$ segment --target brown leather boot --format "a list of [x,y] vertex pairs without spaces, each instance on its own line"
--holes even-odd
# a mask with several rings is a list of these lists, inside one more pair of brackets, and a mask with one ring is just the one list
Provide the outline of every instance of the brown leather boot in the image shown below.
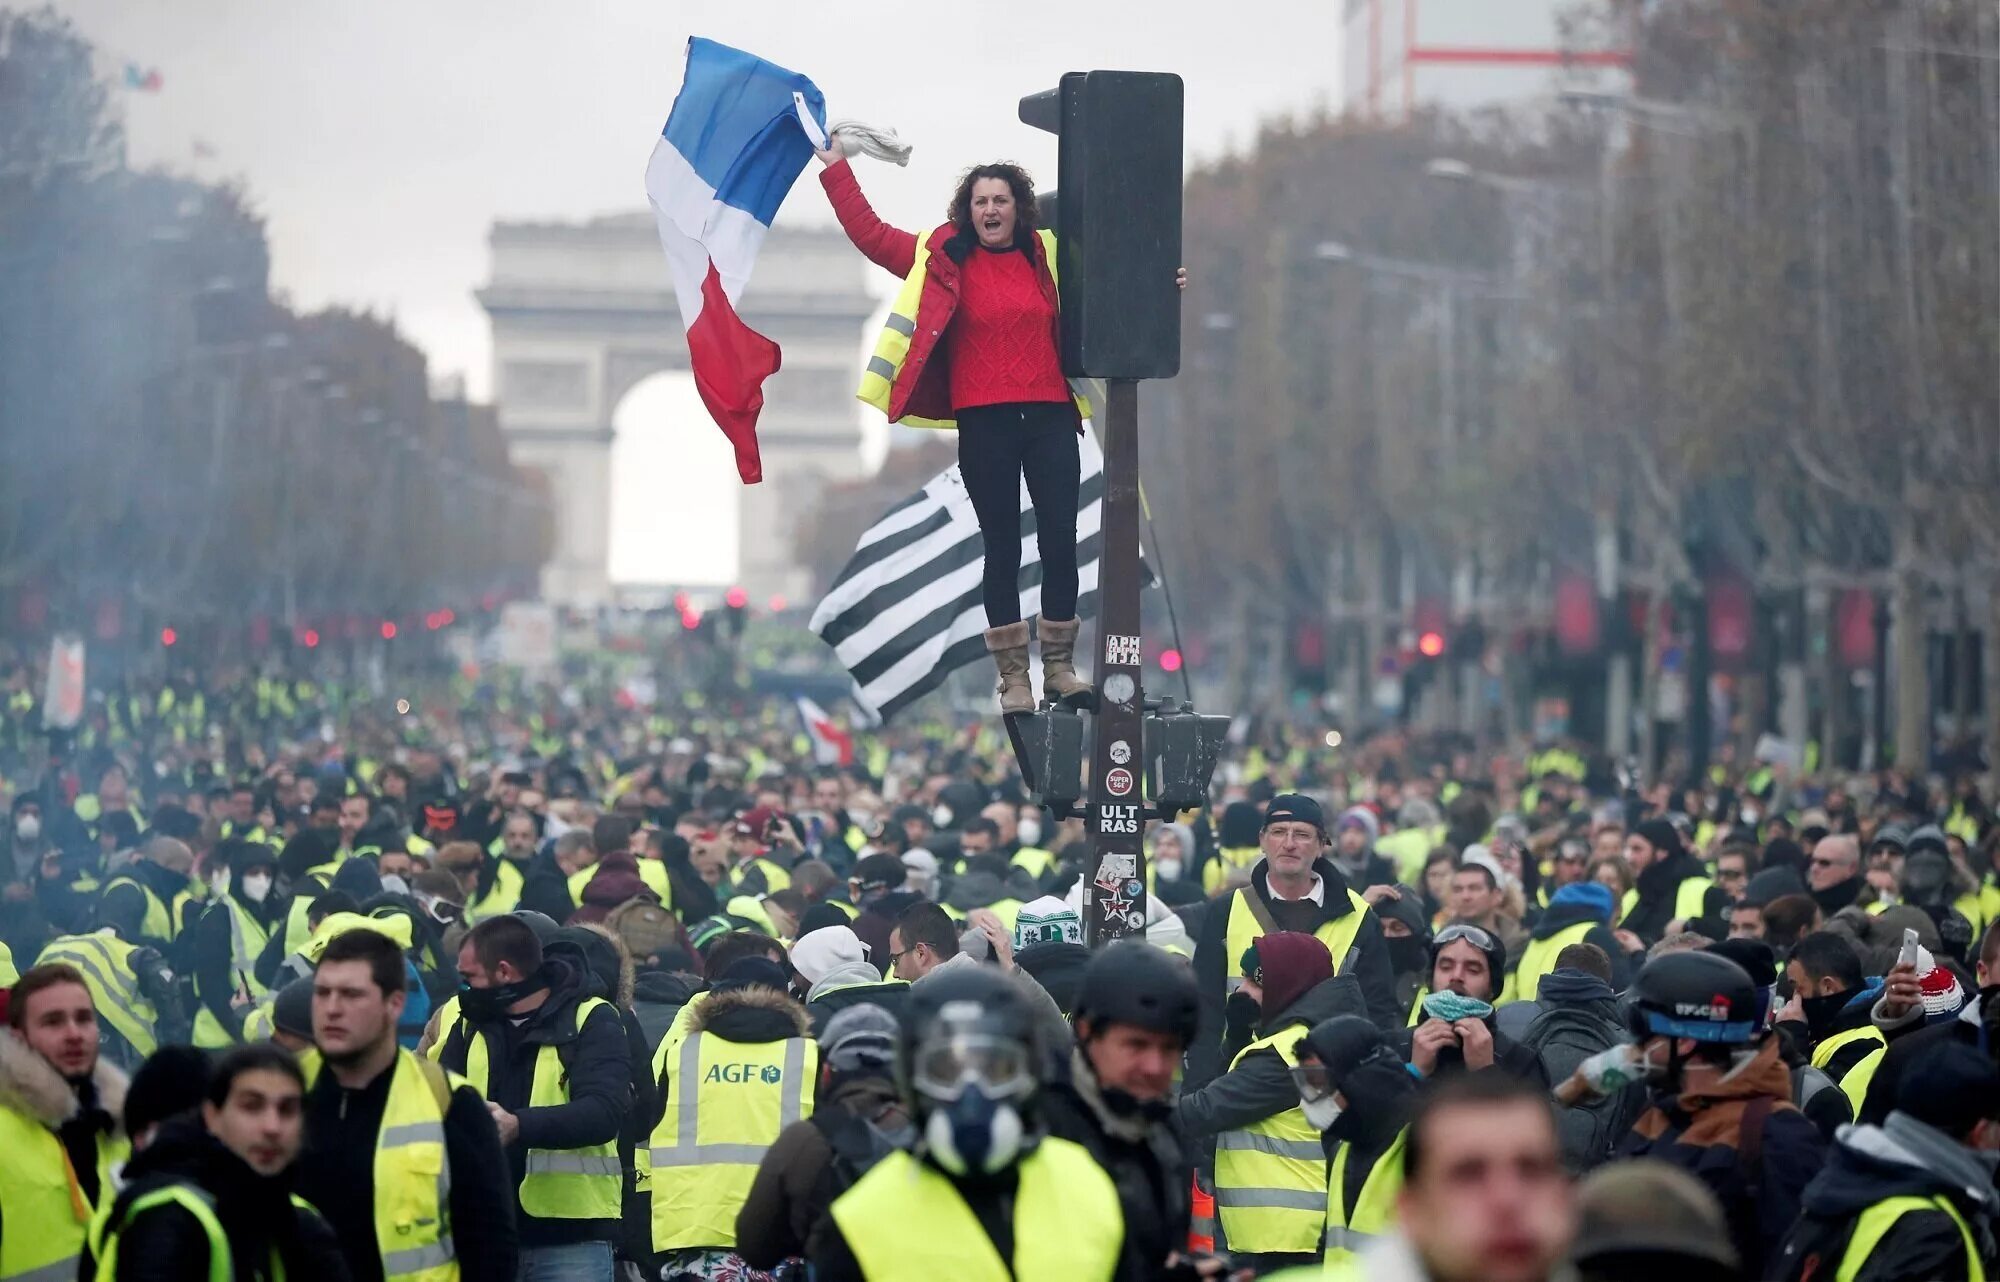
[[1026,621],[1018,621],[1001,627],[986,629],[984,637],[988,650],[994,657],[1000,678],[998,690],[1002,715],[1033,712],[1036,705],[1029,674],[1029,633]]
[[1074,666],[1074,649],[1080,626],[1080,620],[1055,621],[1039,615],[1037,630],[1041,645],[1045,696],[1061,701],[1089,693],[1092,687],[1078,675]]

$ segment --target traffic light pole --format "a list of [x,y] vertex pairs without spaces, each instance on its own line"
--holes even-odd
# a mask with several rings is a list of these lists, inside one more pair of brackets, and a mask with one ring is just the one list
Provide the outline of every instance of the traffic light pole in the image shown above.
[[1141,614],[1140,513],[1138,457],[1138,381],[1109,380],[1103,416],[1104,483],[1099,619],[1094,677],[1095,711],[1087,824],[1092,846],[1091,873],[1083,888],[1083,923],[1087,944],[1093,948],[1129,934],[1143,934],[1146,919],[1145,826]]

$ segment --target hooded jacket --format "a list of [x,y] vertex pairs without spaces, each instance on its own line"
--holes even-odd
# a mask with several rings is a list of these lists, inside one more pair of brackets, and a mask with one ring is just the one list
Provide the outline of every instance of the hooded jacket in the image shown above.
[[[1766,1261],[1773,1260],[1800,1211],[1804,1188],[1824,1162],[1825,1145],[1814,1125],[1791,1104],[1792,1082],[1775,1038],[1767,1038],[1743,1066],[1699,1093],[1658,1094],[1616,1151],[1620,1157],[1651,1157],[1678,1167],[1700,1179],[1720,1201],[1746,1277],[1762,1277]],[[1754,1101],[1764,1114],[1760,1139],[1748,1143],[1762,1154],[1754,1166],[1744,1156],[1746,1113]]]
[[578,906],[567,920],[573,924],[602,923],[616,907],[642,895],[657,897],[641,876],[635,856],[629,851],[615,851],[600,857],[594,875],[585,883]]
[[1059,941],[1034,945],[1015,953],[1015,964],[1035,979],[1067,1016],[1073,1011],[1084,973],[1091,957],[1089,949],[1082,944]]
[[[1213,1078],[1228,1062],[1220,1055],[1229,968],[1227,933],[1234,895],[1256,895],[1269,907],[1273,903],[1268,887],[1268,863],[1260,859],[1250,874],[1250,885],[1218,899],[1202,914],[1194,950],[1194,970],[1200,997],[1200,1026],[1189,1053],[1188,1082],[1196,1086]],[[1397,1027],[1407,1016],[1407,1007],[1397,1009],[1389,951],[1380,923],[1371,910],[1358,928],[1353,945],[1357,958],[1345,973],[1354,976],[1368,1016],[1381,1028]],[[1322,903],[1280,901],[1272,914],[1280,929],[1310,934],[1323,924],[1359,910],[1350,902],[1348,882],[1328,859],[1316,859],[1312,870],[1322,878]]]
[[1890,1040],[1887,1051],[1877,1067],[1858,1119],[1859,1123],[1881,1125],[1892,1111],[1900,1079],[1917,1062],[1944,1044],[1955,1042],[1983,1049],[1990,1040],[1990,1034],[1982,1034],[1984,1015],[1990,997],[2000,992],[2000,986],[1990,986],[1971,997],[1953,1020],[1944,1023],[1926,1026],[1915,1020],[1897,1030],[1885,1030]]
[[812,986],[807,996],[806,1007],[813,1036],[818,1037],[834,1016],[853,1005],[866,1003],[881,1006],[901,1021],[909,999],[910,986],[903,981],[885,978],[869,961],[839,963]]
[[[1770,1275],[1789,1280],[1802,1278],[1812,1255],[1819,1256],[1820,1276],[1828,1276],[1843,1259],[1856,1221],[1865,1209],[1891,1197],[1948,1198],[1964,1219],[1987,1262],[1996,1256],[1992,1222],[2000,1203],[1994,1187],[1994,1161],[1991,1155],[1975,1154],[1945,1134],[1907,1114],[1893,1111],[1882,1126],[1846,1126],[1831,1148],[1826,1166],[1804,1190],[1804,1216],[1786,1241],[1782,1257]],[[1971,1275],[1959,1227],[1941,1210],[1910,1211],[1897,1220],[1855,1276],[1854,1282],[1900,1282],[1915,1278],[1964,1278]]]
[[[74,1086],[12,1029],[0,1029],[0,1107],[31,1118],[56,1135],[66,1152],[80,1188],[94,1206],[102,1205],[106,1193],[99,1185],[96,1145],[99,1136],[120,1136],[128,1077],[101,1055],[89,1080]],[[8,1231],[5,1206],[0,1204],[0,1236]]]
[[[1585,903],[1551,903],[1542,913],[1528,934],[1532,941],[1546,941],[1564,930],[1586,921],[1595,923],[1580,941],[1600,948],[1611,961],[1613,986],[1622,990],[1626,977],[1625,952],[1601,914],[1593,905]],[[1534,1000],[1536,993],[1516,993],[1520,1000]],[[1514,959],[1518,966],[1518,953]]]
[[[472,1033],[482,1033],[488,1038],[490,1062],[486,1098],[517,1116],[519,1136],[506,1150],[513,1185],[518,1191],[529,1149],[563,1150],[618,1141],[633,1106],[634,1088],[630,1046],[620,1014],[613,1008],[596,1008],[578,1027],[576,1009],[592,995],[593,982],[576,963],[559,955],[545,957],[540,975],[549,995],[517,1028],[505,1014],[477,1024],[462,1016],[446,1036],[438,1062],[463,1075]],[[620,1225],[614,1220],[540,1219],[516,1207],[522,1247],[620,1240]],[[528,1107],[536,1060],[543,1046],[555,1046],[564,1066],[567,1102],[559,1105]]]
[[537,853],[529,862],[525,870],[518,909],[542,912],[556,922],[566,922],[577,908],[569,893],[567,879],[551,848]]
[[1153,877],[1152,892],[1171,907],[1200,902],[1205,898],[1196,866],[1200,849],[1193,829],[1188,825],[1170,822],[1156,825],[1153,836],[1156,850],[1159,836],[1171,832],[1178,840],[1181,853],[1179,868],[1175,877],[1167,877],[1160,868],[1155,855],[1148,867]]
[[[1335,843],[1328,857],[1351,883],[1363,889],[1376,885],[1394,884],[1398,879],[1396,867],[1376,851],[1380,830],[1380,821],[1372,810],[1364,806],[1353,806],[1342,812],[1335,826]],[[1360,825],[1365,834],[1365,843],[1358,855],[1350,859],[1339,853],[1338,832],[1351,821]]]
[[[1682,849],[1652,864],[1639,874],[1637,886],[1638,900],[1620,922],[1620,927],[1633,933],[1650,946],[1664,936],[1668,924],[1680,916],[1677,907],[1678,888],[1686,879],[1707,876],[1705,868],[1691,855]],[[1719,916],[1726,908],[1728,895],[1712,885],[1705,894],[1701,917]]]
[[1135,1108],[1129,1097],[1106,1096],[1082,1045],[1073,1046],[1065,1072],[1044,1087],[1039,1105],[1048,1133],[1083,1146],[1114,1181],[1123,1208],[1126,1230],[1123,1251],[1130,1277],[1164,1277],[1167,1255],[1186,1247],[1191,1209],[1190,1163],[1170,1120],[1173,1106],[1165,1102]]
[[[147,1148],[135,1156],[125,1169],[126,1184],[113,1205],[110,1222],[119,1233],[115,1280],[107,1276],[102,1282],[171,1282],[209,1276],[209,1233],[189,1212],[173,1204],[153,1207],[129,1219],[126,1212],[140,1196],[171,1184],[189,1185],[209,1198],[226,1237],[231,1258],[227,1275],[237,1282],[260,1282],[280,1276],[288,1282],[347,1282],[349,1276],[339,1244],[327,1222],[314,1210],[297,1206],[290,1199],[290,1172],[268,1177],[259,1175],[206,1130],[198,1119],[183,1117],[165,1123]],[[273,1254],[282,1273],[273,1271]]]
[[737,1254],[753,1269],[770,1271],[785,1259],[802,1255],[815,1224],[825,1217],[840,1189],[834,1169],[835,1154],[828,1127],[850,1120],[866,1123],[898,1147],[906,1147],[916,1139],[912,1121],[891,1075],[860,1070],[829,1079],[822,1088],[812,1117],[794,1123],[781,1132],[764,1156],[736,1221]]
[[637,974],[634,982],[632,1011],[646,1039],[649,1057],[659,1046],[684,1005],[704,991],[703,982],[698,975],[649,970]]

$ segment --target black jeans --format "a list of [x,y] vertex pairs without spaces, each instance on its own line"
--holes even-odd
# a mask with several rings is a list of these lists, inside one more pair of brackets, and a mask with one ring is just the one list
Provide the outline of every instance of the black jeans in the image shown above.
[[976,514],[984,548],[982,597],[989,628],[1020,621],[1019,571],[1021,567],[1020,484],[1024,476],[1033,508],[1042,575],[1041,614],[1059,622],[1075,618],[1078,592],[1076,533],[1080,470],[1077,411],[1073,402],[1030,402],[974,407],[958,411],[958,458],[963,481]]

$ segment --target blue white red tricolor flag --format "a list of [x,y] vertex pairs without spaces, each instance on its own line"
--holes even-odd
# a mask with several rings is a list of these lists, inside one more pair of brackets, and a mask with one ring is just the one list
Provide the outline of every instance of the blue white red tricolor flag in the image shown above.
[[734,447],[739,474],[745,484],[762,480],[755,427],[763,403],[762,382],[782,364],[779,346],[745,325],[735,308],[776,211],[817,145],[826,145],[824,97],[808,78],[731,47],[698,37],[688,41],[684,81],[647,167],[646,184],[688,337],[691,367],[701,399]]

